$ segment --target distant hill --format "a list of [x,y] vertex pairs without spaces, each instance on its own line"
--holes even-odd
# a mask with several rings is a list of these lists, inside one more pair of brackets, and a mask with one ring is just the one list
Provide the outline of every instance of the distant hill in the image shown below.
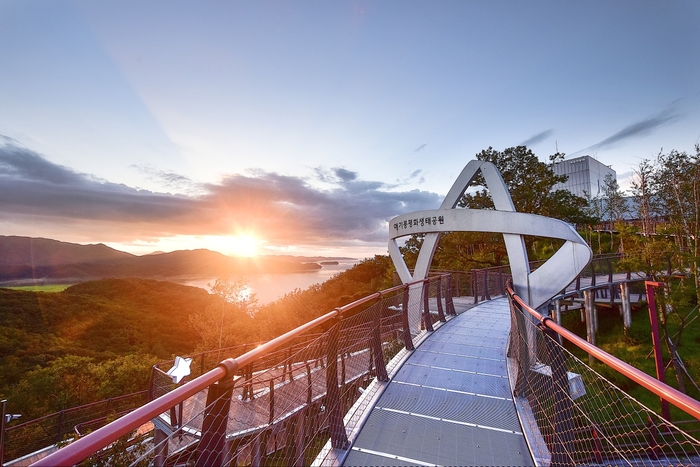
[[205,276],[210,277],[243,274],[310,271],[322,267],[317,264],[304,263],[299,258],[270,256],[251,258],[235,258],[205,249],[176,251],[172,252],[137,256],[110,248],[104,245],[81,245],[40,238],[0,236],[0,283],[71,281],[79,282],[92,279],[136,277],[145,278],[165,278]]
[[103,244],[82,245],[43,238],[36,238],[16,236],[0,236],[0,266],[31,266],[35,267],[50,266],[79,263],[88,263],[134,257],[134,255],[111,248]]

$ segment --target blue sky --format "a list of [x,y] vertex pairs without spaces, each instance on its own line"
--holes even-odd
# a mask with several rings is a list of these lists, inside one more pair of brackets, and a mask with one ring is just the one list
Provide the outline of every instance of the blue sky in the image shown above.
[[543,161],[557,148],[570,156],[589,154],[614,168],[624,189],[633,166],[662,150],[691,151],[700,140],[700,2],[418,1],[350,2],[0,1],[0,234],[38,236],[88,243],[102,242],[134,253],[204,247],[232,253],[241,236],[256,236],[260,252],[360,256],[386,252],[387,219],[406,211],[435,208],[465,164],[483,149],[528,144]]

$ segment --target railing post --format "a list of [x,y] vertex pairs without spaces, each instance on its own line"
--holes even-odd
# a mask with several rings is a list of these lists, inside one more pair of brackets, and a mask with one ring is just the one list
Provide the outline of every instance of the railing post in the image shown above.
[[474,304],[478,304],[479,300],[478,295],[478,285],[477,274],[476,270],[472,270],[471,273],[472,291],[474,295]]
[[56,443],[58,443],[62,441],[63,435],[63,428],[64,412],[62,409],[59,413],[59,414],[57,422],[57,426]]
[[655,460],[659,460],[659,455],[660,451],[657,438],[658,438],[658,429],[654,422],[652,421],[651,417],[648,417],[648,433],[649,453],[649,457]]
[[441,322],[446,322],[446,320],[443,308],[442,301],[442,276],[439,276],[437,282],[437,291],[436,295],[437,305],[438,317]]
[[302,467],[307,464],[304,463],[306,440],[306,421],[307,413],[310,409],[310,406],[307,407],[298,412],[295,417],[296,422],[294,425],[294,444],[295,460],[293,465],[296,467]]
[[[271,379],[269,383],[269,425],[274,421],[275,411],[275,407],[274,394],[275,390],[274,379]],[[284,376],[281,380],[284,381]]]
[[311,406],[310,405],[312,401],[313,394],[312,383],[312,379],[311,368],[308,362],[305,363],[307,374],[307,405]]
[[226,465],[228,461],[228,452],[226,440],[226,432],[232,394],[235,383],[233,379],[226,379],[210,385],[207,392],[206,409],[202,426],[202,436],[198,448],[198,456],[195,466],[202,467],[216,465]]
[[[452,279],[453,275],[451,274],[447,276],[446,293],[446,300],[445,298],[446,303],[447,313],[453,316],[456,316],[456,312],[453,301],[454,291],[452,285]],[[458,281],[457,286],[458,288]]]
[[573,421],[573,410],[571,398],[569,392],[569,385],[565,357],[560,346],[555,338],[556,334],[544,326],[540,325],[547,350],[552,377],[552,382],[554,402],[554,418],[553,422],[554,442],[551,463],[552,467],[571,466],[576,464],[572,454],[575,450],[573,432],[574,428]]
[[[155,365],[151,367],[148,384],[147,400],[150,402],[154,399],[154,390],[155,380],[156,374]],[[2,465],[1,462],[0,465]]]
[[289,381],[291,382],[293,381],[292,372],[291,358],[292,354],[292,347],[290,346],[287,351],[287,356],[284,362],[283,367],[283,375],[281,380],[283,383],[286,378],[287,374],[289,374]]
[[430,285],[427,279],[423,284],[422,290],[423,298],[423,311],[422,315],[424,328],[429,332],[433,332],[432,319],[430,315],[429,304],[429,289]]
[[514,395],[521,397],[526,397],[528,388],[528,373],[531,367],[527,339],[527,332],[525,328],[525,320],[524,311],[519,309],[513,300],[509,300],[510,304],[511,322],[513,326],[510,331],[511,345],[511,350],[515,355],[517,373],[514,391]]
[[7,400],[3,399],[0,403],[0,410],[2,418],[0,420],[0,466],[4,466],[4,453],[5,437],[6,425],[7,421],[6,418],[7,412],[6,408]]
[[252,399],[254,392],[253,390],[252,375],[253,374],[252,363],[243,368],[243,376],[245,381],[243,386],[242,397],[243,400]]
[[[251,457],[252,462],[250,463],[254,466],[261,466],[265,465],[266,461],[267,453],[267,446],[268,438],[269,434],[267,430],[263,430],[254,438],[252,442]],[[218,464],[212,464],[215,465],[220,465]]]
[[403,335],[405,348],[410,351],[415,349],[412,340],[412,338],[409,326],[408,312],[409,296],[409,288],[407,285],[404,289],[402,301],[402,313]]
[[484,295],[482,295],[482,300],[491,300],[488,281],[488,270],[483,270],[484,291]]
[[346,382],[346,377],[345,356],[345,352],[340,352],[341,368],[341,376],[339,382],[340,387],[344,387]]
[[153,463],[154,467],[162,467],[165,465],[168,454],[168,438],[165,432],[156,427],[154,429],[154,458]]
[[346,449],[349,443],[343,422],[343,415],[341,410],[340,395],[338,384],[338,370],[337,366],[339,337],[341,322],[340,318],[335,318],[333,324],[328,333],[327,355],[326,378],[326,405],[327,406],[332,448]]
[[381,332],[380,309],[378,308],[373,314],[372,321],[372,330],[370,340],[370,349],[372,350],[372,354],[377,380],[384,382],[389,381],[381,345]]
[[596,460],[597,464],[603,464],[602,450],[602,444],[600,438],[600,433],[597,427],[594,424],[592,431],[592,435],[594,443],[594,453]]

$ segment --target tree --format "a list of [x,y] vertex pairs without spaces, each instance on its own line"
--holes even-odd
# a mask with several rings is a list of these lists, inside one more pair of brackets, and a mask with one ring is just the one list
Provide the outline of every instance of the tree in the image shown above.
[[23,414],[23,419],[30,419],[54,412],[106,399],[147,389],[151,366],[158,361],[157,357],[145,354],[130,354],[97,363],[93,358],[71,355],[55,359],[44,367],[38,367],[24,375],[20,382],[9,391],[8,398],[12,404],[12,409]]
[[202,344],[198,346],[198,350],[206,350],[219,349],[245,342],[250,335],[251,319],[258,309],[256,296],[247,290],[246,280],[242,279],[219,278],[213,284],[208,284],[214,296],[214,302],[203,311],[190,316],[190,323],[199,334],[202,339]]
[[660,207],[669,224],[669,233],[674,234],[679,253],[676,262],[678,268],[683,272],[689,267],[694,278],[697,291],[698,300],[700,300],[700,281],[698,277],[698,267],[700,251],[700,188],[700,145],[695,145],[695,154],[690,154],[673,150],[667,154],[660,154],[657,158],[657,168],[653,183],[655,195],[659,201]]
[[661,272],[667,269],[669,259],[676,255],[676,248],[666,235],[659,235],[652,227],[653,218],[658,211],[655,192],[656,167],[649,160],[642,160],[634,170],[634,177],[631,184],[631,193],[637,210],[636,214],[641,223],[640,227],[627,225],[619,227],[621,241],[625,244],[625,255],[620,262],[620,266],[631,271],[643,271],[646,277],[657,282],[660,278]]
[[624,195],[619,188],[619,185],[615,177],[611,174],[606,174],[604,179],[603,192],[604,204],[603,202],[605,216],[608,220],[610,233],[611,243],[610,247],[611,251],[614,251],[614,246],[613,229],[614,225],[622,220],[627,210],[626,202]]
[[450,270],[467,270],[503,265],[507,257],[507,251],[501,234],[486,232],[450,232],[442,236],[435,253],[434,260],[439,269]]
[[[476,155],[478,160],[492,162],[499,170],[509,192],[516,211],[531,213],[557,218],[572,224],[589,225],[597,222],[586,210],[588,204],[586,199],[575,195],[566,190],[554,189],[556,185],[567,181],[567,176],[554,174],[553,163],[564,159],[564,154],[556,153],[549,157],[550,164],[541,161],[531,150],[524,146],[517,146],[498,151],[490,147]],[[468,261],[460,260],[461,264],[472,267],[483,267],[503,264],[506,258],[504,245],[501,236],[466,233],[450,233],[441,241],[443,252],[438,258],[464,257],[464,253],[450,244],[457,245],[459,241],[482,242]],[[459,207],[475,209],[495,209],[487,186],[477,191],[464,194],[458,203]],[[537,248],[537,239],[527,238],[526,244],[533,257],[537,256],[538,250],[549,250],[549,248]],[[483,186],[486,182],[480,175],[475,178],[475,184]]]
[[652,182],[654,174],[654,167],[647,159],[643,159],[633,171],[634,177],[631,184],[632,188],[632,193],[637,209],[637,215],[642,224],[642,236],[649,237],[652,232],[651,228],[652,206]]

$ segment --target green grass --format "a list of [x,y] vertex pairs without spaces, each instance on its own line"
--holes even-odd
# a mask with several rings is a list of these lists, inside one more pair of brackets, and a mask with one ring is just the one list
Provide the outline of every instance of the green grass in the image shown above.
[[[650,375],[656,377],[655,363],[652,351],[651,329],[647,307],[643,307],[633,311],[631,328],[624,334],[622,320],[617,311],[606,308],[599,308],[599,331],[595,334],[598,347]],[[617,386],[651,409],[660,414],[661,410],[659,397],[601,363],[595,362],[593,368]],[[685,329],[678,351],[689,372],[695,381],[700,385],[700,323],[696,321]],[[585,339],[585,324],[580,322],[580,314],[577,310],[567,313],[563,318],[563,325]],[[666,383],[673,387],[678,388],[676,377],[672,365],[664,373]],[[696,399],[700,399],[700,393],[686,377],[685,383],[687,394]],[[572,345],[566,345],[567,349],[587,364],[589,356]],[[677,420],[690,419],[689,415],[671,406],[672,419]],[[668,349],[663,345],[663,360],[666,365],[669,361]],[[669,327],[672,332],[677,327],[669,322]]]
[[75,284],[46,284],[42,285],[15,286],[2,287],[8,289],[25,291],[46,292],[60,292]]

